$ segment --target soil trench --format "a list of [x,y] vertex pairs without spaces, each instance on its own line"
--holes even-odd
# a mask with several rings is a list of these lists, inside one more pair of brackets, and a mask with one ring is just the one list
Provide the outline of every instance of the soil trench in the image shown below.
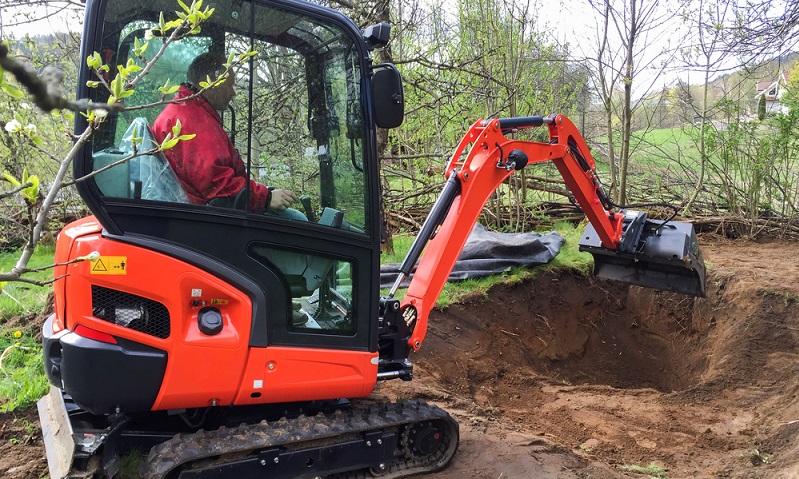
[[[374,398],[422,398],[448,409],[461,425],[461,447],[451,466],[430,478],[605,478],[630,477],[707,478],[799,478],[799,282],[799,243],[711,243],[705,238],[702,247],[709,269],[707,298],[693,298],[564,274],[494,287],[486,297],[476,297],[432,314],[423,350],[411,356],[417,377],[411,382],[390,381],[378,384]],[[17,479],[41,478],[47,471],[35,410],[0,416],[0,476]]]

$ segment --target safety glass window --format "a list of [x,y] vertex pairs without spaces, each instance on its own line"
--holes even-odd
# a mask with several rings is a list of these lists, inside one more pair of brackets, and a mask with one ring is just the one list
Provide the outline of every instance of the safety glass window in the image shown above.
[[[230,208],[251,214],[308,222],[367,235],[369,220],[365,157],[365,139],[360,58],[354,43],[343,28],[275,7],[244,2],[213,2],[214,13],[198,34],[170,44],[125,103],[130,106],[149,105],[172,99],[172,93],[165,97],[159,88],[167,84],[198,87],[198,79],[215,78],[227,56],[253,50],[256,54],[229,71],[229,81],[198,94],[198,99],[184,100],[193,93],[180,89],[181,108],[164,104],[111,116],[102,132],[93,140],[92,159],[98,190],[106,197]],[[112,72],[131,61],[140,66],[163,46],[162,39],[150,35],[161,13],[174,16],[176,3],[165,0],[133,0],[109,4],[101,55]],[[180,119],[182,135],[196,135],[166,151],[121,161],[135,152],[142,153],[160,142]],[[134,50],[148,41],[147,51],[142,55]],[[215,61],[200,61],[210,55]],[[98,91],[98,101],[105,100]]]
[[286,289],[290,292],[291,303],[290,310],[287,314],[287,328],[289,332],[354,336],[357,325],[357,313],[355,309],[353,263],[345,259],[272,247],[254,246],[250,252],[251,256],[261,263],[272,267],[279,272]]

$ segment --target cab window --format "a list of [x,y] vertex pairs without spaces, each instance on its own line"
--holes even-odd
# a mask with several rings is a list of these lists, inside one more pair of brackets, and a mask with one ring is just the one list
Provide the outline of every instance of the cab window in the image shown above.
[[[158,87],[185,83],[189,66],[196,57],[210,51],[225,56],[252,48],[258,54],[233,71],[235,96],[228,107],[218,112],[225,134],[244,164],[243,171],[235,172],[247,181],[294,192],[298,200],[292,206],[291,214],[271,216],[251,209],[245,190],[222,201],[201,201],[186,191],[192,179],[182,176],[171,157],[162,153],[141,154],[153,149],[157,143],[150,130],[164,105],[124,112],[109,119],[109,132],[97,136],[92,143],[92,169],[99,172],[93,180],[105,200],[143,204],[154,202],[174,204],[176,208],[208,209],[218,214],[221,207],[233,215],[251,215],[265,220],[290,219],[366,234],[370,216],[365,163],[365,138],[360,61],[353,41],[342,28],[274,7],[240,2],[220,2],[200,34],[169,44],[146,78],[135,87],[135,94],[123,100],[128,106],[149,105],[171,100],[173,95],[163,96]],[[173,0],[129,0],[124,8],[107,13],[101,55],[112,73],[131,59],[140,66],[145,65],[133,52],[134,46],[149,42],[143,57],[148,60],[164,45],[158,37],[146,41],[162,10],[167,18],[175,9]],[[197,134],[191,141],[201,142],[204,132],[183,130],[180,134]],[[102,101],[104,93],[97,88],[97,101]]]

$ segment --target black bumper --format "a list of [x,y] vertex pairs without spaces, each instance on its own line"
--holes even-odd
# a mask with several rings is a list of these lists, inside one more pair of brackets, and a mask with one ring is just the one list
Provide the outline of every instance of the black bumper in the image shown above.
[[54,335],[52,327],[53,315],[44,324],[42,334],[45,370],[50,383],[64,391],[84,410],[97,415],[119,412],[130,414],[151,410],[162,383],[167,361],[167,352],[152,347],[115,337],[116,345],[82,337],[66,329]]

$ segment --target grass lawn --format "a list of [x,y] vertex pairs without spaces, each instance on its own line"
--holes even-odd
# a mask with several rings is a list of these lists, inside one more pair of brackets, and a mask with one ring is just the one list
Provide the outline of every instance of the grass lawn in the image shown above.
[[[41,345],[36,337],[42,324],[33,324],[33,318],[45,308],[50,288],[15,282],[6,284],[0,293],[0,412],[5,412],[32,407],[39,398],[47,392],[49,385],[44,374]],[[53,264],[54,247],[39,247],[27,267],[34,268]],[[0,271],[8,271],[14,267],[20,253],[16,251],[0,253]],[[47,270],[30,276],[38,280],[46,281],[52,278],[52,271]]]
[[[51,288],[16,282],[12,282],[5,286],[0,294],[0,327],[8,319],[40,312],[45,306],[47,298]],[[29,269],[47,266],[53,263],[54,252],[55,248],[51,246],[39,246],[28,264]],[[7,251],[0,254],[0,271],[5,272],[10,271],[15,265],[19,257],[19,251]],[[52,270],[48,270],[29,275],[29,278],[48,282],[52,277]]]
[[[631,140],[631,167],[637,166],[663,168],[674,165],[679,161],[683,165],[696,165],[700,156],[692,135],[697,133],[695,127],[689,125],[683,127],[667,128],[633,132]],[[595,142],[602,145],[607,145],[607,137],[598,137]],[[621,144],[620,137],[617,137],[615,145],[617,155],[620,150]]]

